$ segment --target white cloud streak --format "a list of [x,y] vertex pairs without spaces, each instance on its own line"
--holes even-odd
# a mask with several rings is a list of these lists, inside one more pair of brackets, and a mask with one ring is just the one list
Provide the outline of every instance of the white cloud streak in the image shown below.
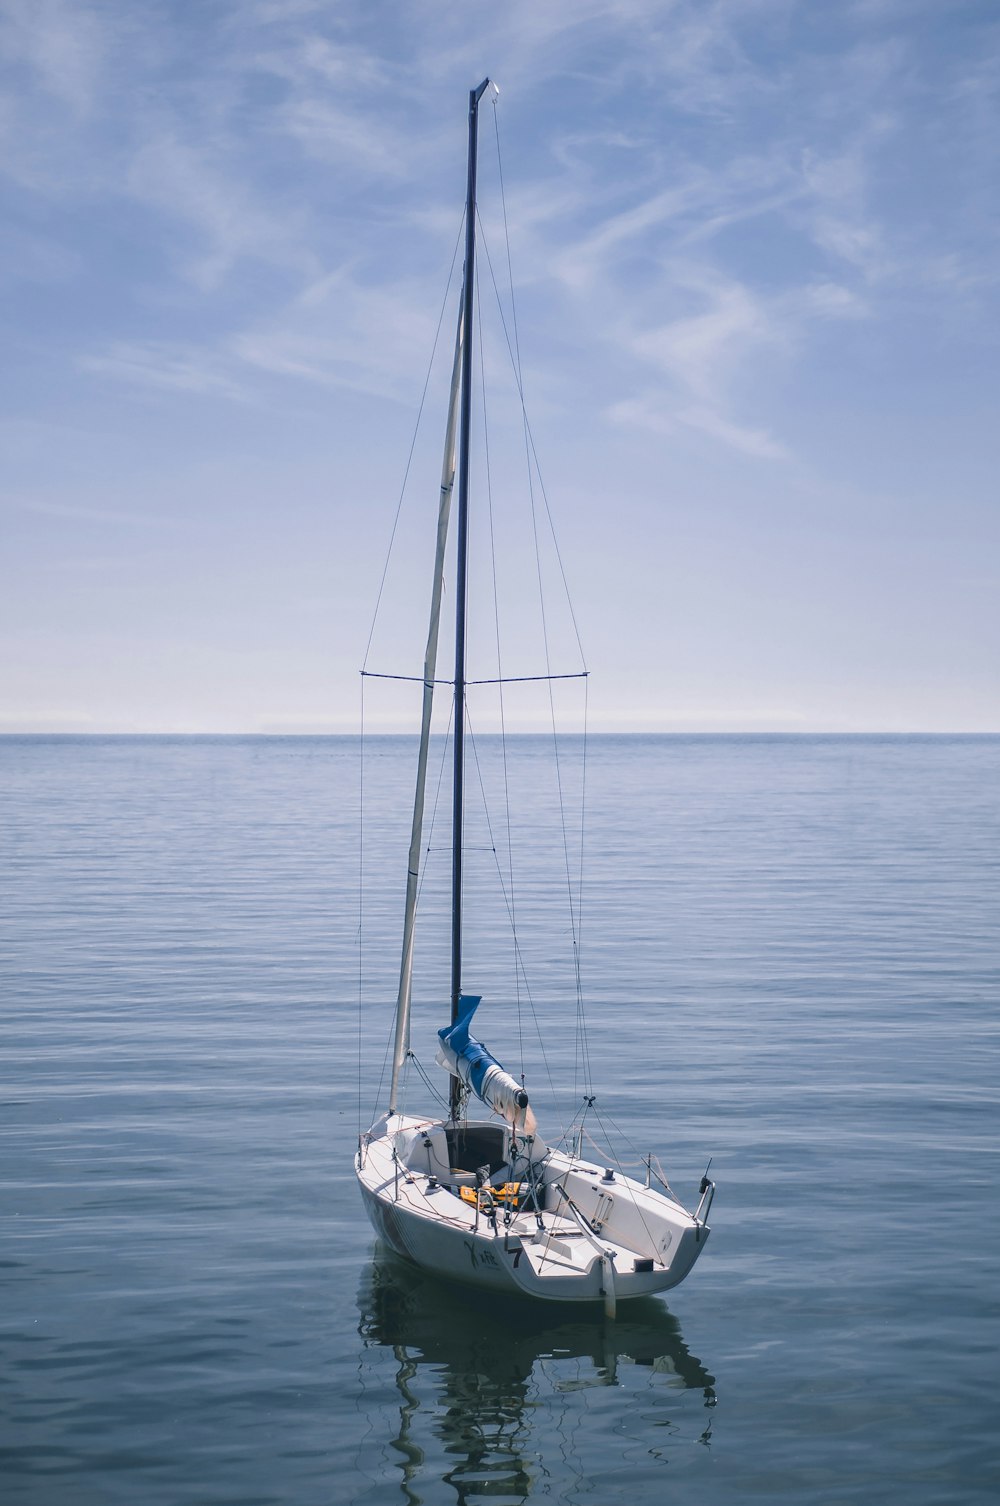
[[217,355],[207,353],[195,346],[187,350],[181,347],[161,345],[115,344],[104,354],[83,356],[80,361],[82,369],[99,376],[112,378],[132,386],[147,387],[199,396],[212,395],[245,400],[246,395],[237,382],[221,368],[221,361]]
[[44,93],[79,116],[90,114],[99,85],[105,49],[103,33],[97,12],[93,7],[74,3],[70,0],[6,0],[0,15],[0,45],[8,67],[19,66],[34,75]]

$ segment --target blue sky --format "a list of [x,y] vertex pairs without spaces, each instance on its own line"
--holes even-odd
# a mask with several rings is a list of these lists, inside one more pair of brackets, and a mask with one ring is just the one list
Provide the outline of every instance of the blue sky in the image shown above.
[[[310,0],[2,0],[0,19],[4,312],[0,729],[8,731],[354,731],[359,669],[461,213],[467,92],[486,72],[495,77],[527,406],[590,668],[590,719],[595,730],[1000,731],[997,310],[1000,9],[992,0],[723,0],[314,3]],[[418,669],[427,583],[423,545],[436,501],[442,373],[435,369],[426,442],[419,443],[383,614],[386,647],[375,668]],[[492,111],[484,119],[483,216],[494,255],[503,262]],[[393,704],[372,725],[396,726]]]

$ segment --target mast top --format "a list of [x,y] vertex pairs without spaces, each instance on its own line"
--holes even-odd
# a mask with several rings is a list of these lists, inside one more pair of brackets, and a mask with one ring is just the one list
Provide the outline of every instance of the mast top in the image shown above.
[[495,100],[499,94],[499,87],[487,76],[478,87],[472,91],[472,102],[473,108],[477,107],[481,100],[484,94],[488,93],[491,98]]

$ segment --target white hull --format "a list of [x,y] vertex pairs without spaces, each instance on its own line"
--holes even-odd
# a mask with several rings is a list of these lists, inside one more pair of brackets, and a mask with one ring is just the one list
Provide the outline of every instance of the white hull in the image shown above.
[[[356,1169],[366,1208],[375,1230],[392,1249],[428,1272],[490,1290],[550,1301],[602,1303],[611,1316],[618,1301],[668,1290],[685,1278],[707,1241],[708,1227],[666,1194],[534,1142],[527,1157],[522,1149],[514,1163],[496,1164],[488,1185],[469,1202],[460,1191],[475,1178],[451,1167],[444,1124],[410,1115],[385,1117],[363,1138]],[[504,1183],[515,1180],[538,1187],[539,1212],[534,1206],[511,1209],[493,1197]],[[504,1152],[509,1155],[509,1131],[493,1123],[468,1126],[473,1135],[503,1136]]]

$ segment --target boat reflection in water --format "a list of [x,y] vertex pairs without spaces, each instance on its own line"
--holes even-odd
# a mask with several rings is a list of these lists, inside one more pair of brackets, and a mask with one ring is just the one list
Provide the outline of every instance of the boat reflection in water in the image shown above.
[[[386,1393],[373,1374],[391,1351],[399,1403],[395,1434],[384,1439],[404,1500],[415,1506],[426,1498],[440,1499],[440,1482],[451,1486],[459,1502],[522,1500],[540,1488],[552,1490],[590,1472],[585,1455],[598,1450],[601,1468],[612,1472],[616,1450],[620,1469],[639,1452],[653,1459],[664,1458],[671,1445],[710,1444],[715,1379],[685,1345],[677,1319],[654,1298],[622,1305],[616,1322],[606,1322],[591,1309],[506,1302],[455,1285],[442,1302],[442,1283],[402,1261],[380,1243],[359,1288],[360,1333],[371,1364],[363,1364],[362,1392],[375,1404],[368,1423],[379,1433],[386,1420],[375,1418]],[[627,1390],[620,1407],[592,1415],[582,1394],[604,1386]],[[368,1433],[365,1450],[378,1440]]]

